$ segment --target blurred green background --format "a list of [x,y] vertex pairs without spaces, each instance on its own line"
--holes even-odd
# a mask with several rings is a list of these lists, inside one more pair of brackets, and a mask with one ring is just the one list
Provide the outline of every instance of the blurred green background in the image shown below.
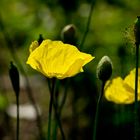
[[[0,3],[0,68],[0,108],[1,112],[0,123],[0,140],[9,140],[14,139],[14,133],[11,132],[15,130],[15,120],[8,116],[6,112],[7,107],[13,103],[15,103],[15,99],[8,75],[8,70],[10,61],[14,61],[18,68],[18,64],[14,59],[12,53],[16,53],[22,65],[29,77],[34,96],[42,111],[42,120],[45,122],[43,127],[44,127],[45,132],[47,127],[47,116],[49,96],[46,80],[43,76],[25,64],[29,54],[29,47],[31,42],[38,39],[40,33],[45,38],[55,40],[61,40],[61,32],[64,26],[68,24],[74,24],[77,28],[77,47],[79,46],[82,40],[86,27],[91,5],[91,0],[72,0],[68,1],[64,0],[12,0],[1,0]],[[118,76],[123,77],[128,74],[130,70],[134,68],[135,64],[135,53],[133,44],[130,40],[134,37],[127,38],[129,30],[131,31],[136,18],[140,13],[140,0],[101,0],[95,2],[93,12],[89,29],[82,51],[92,54],[96,58],[85,67],[85,71],[70,79],[68,95],[62,116],[62,120],[65,132],[68,140],[80,140],[91,139],[97,98],[100,91],[100,82],[96,77],[96,67],[102,56],[107,55],[110,57],[113,63],[113,71],[112,78]],[[129,140],[133,139],[133,105],[118,105],[109,102],[103,99],[101,110],[101,114],[99,118],[99,122],[98,139],[118,140]],[[22,120],[21,129],[21,139],[32,140],[36,139],[37,130],[35,121]],[[30,103],[25,88],[25,82],[21,72],[21,104]],[[62,81],[62,87],[59,88],[63,91],[65,81]],[[14,46],[15,52],[10,53]],[[10,129],[7,128],[10,124]]]

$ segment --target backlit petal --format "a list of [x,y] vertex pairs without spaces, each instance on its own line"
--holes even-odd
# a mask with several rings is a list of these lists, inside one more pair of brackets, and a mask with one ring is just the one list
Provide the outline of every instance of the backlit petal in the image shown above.
[[129,104],[134,102],[134,93],[132,93],[125,89],[127,88],[124,87],[124,83],[122,78],[120,77],[116,77],[118,78],[113,79],[111,83],[110,81],[110,84],[107,85],[105,89],[105,98],[109,101],[116,102],[114,103],[121,104]]
[[[134,68],[131,72],[130,70],[130,74],[125,77],[124,82],[129,85],[130,88],[131,86],[131,91],[132,89],[134,93],[135,89],[135,70]],[[140,67],[138,70],[138,92],[140,95]]]
[[58,41],[44,40],[40,45],[40,46],[35,49],[31,52],[29,57],[27,61],[27,65],[28,64],[33,68],[38,71],[42,73],[46,76],[50,78],[55,77],[59,79],[63,79],[64,78],[73,76],[77,74],[78,73],[83,71],[83,69],[82,67],[93,59],[95,57],[93,57],[89,54],[83,53],[78,50],[75,46],[67,44],[62,43],[64,42]]

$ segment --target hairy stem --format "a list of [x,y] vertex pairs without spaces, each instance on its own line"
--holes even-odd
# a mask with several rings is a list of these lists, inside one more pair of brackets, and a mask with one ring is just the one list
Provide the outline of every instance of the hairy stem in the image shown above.
[[[62,140],[65,140],[65,137],[61,122],[59,114],[58,105],[57,101],[54,100],[53,97],[54,99],[55,89],[55,84],[54,86],[53,81],[52,82],[52,87],[50,86],[50,82],[48,78],[48,84],[50,92],[51,96],[50,94],[51,97],[50,102],[50,106],[51,108],[49,109],[49,113],[51,109],[52,110],[52,107],[53,105],[56,120],[55,124],[56,122],[56,128],[55,129],[57,129],[57,124],[59,126],[62,138]],[[52,80],[56,80],[57,79],[52,79]],[[52,119],[50,117],[52,116],[50,116],[49,119]],[[58,130],[54,131],[56,132]],[[48,125],[52,125],[50,124],[49,124]],[[47,126],[49,127],[51,126]]]
[[134,110],[135,120],[134,127],[135,125],[135,140],[138,140],[138,71],[139,57],[139,43],[136,43],[136,65],[135,80],[135,106]]
[[55,85],[55,79],[52,79],[52,87],[50,89],[50,97],[49,110],[48,123],[48,133],[47,140],[51,140],[51,122],[52,114],[53,100],[54,93]]
[[97,132],[98,118],[99,114],[100,104],[102,97],[104,93],[104,89],[105,83],[104,80],[102,83],[101,92],[98,98],[96,109],[95,118],[93,132],[93,140],[96,140]]
[[[16,140],[19,140],[19,122],[20,124],[19,119],[19,96],[16,96],[16,100],[17,110],[17,119],[16,132]],[[16,95],[17,95],[17,94],[16,93]]]

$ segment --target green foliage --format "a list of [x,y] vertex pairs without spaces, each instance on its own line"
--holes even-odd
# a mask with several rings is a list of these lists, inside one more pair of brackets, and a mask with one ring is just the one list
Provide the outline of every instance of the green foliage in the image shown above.
[[5,96],[1,95],[0,96],[0,111],[4,111],[6,108],[8,104],[8,102]]

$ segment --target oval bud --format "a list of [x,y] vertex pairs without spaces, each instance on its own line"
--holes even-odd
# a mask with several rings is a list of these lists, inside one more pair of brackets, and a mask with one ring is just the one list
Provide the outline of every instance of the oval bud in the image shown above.
[[19,73],[17,68],[11,61],[10,63],[9,74],[13,88],[17,97],[19,96],[19,89],[20,91],[19,84]]
[[42,34],[40,34],[38,40],[38,44],[40,45],[44,39],[43,38]]
[[64,43],[67,43],[72,45],[76,45],[77,40],[76,33],[76,29],[75,25],[71,24],[67,25],[63,28],[61,33],[61,37]]
[[99,62],[97,66],[97,77],[101,80],[105,82],[106,81],[109,79],[112,73],[112,63],[109,57],[107,56],[103,56]]

